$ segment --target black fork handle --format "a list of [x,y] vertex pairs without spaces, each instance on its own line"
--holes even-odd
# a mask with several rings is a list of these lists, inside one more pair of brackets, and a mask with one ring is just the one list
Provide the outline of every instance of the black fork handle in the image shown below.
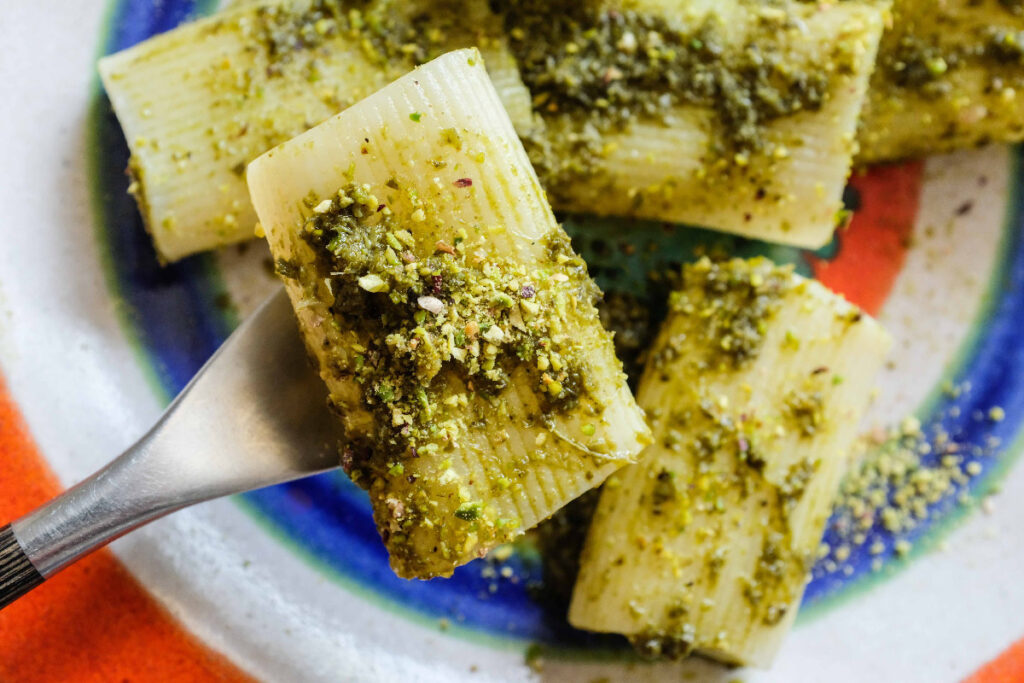
[[37,570],[23,550],[10,525],[0,528],[0,610],[43,583],[44,578]]

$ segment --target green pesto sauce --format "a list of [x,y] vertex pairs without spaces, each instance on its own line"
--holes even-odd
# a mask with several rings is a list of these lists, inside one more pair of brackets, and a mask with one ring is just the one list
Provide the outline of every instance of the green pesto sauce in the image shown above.
[[[808,559],[792,547],[790,515],[805,493],[806,487],[817,470],[817,465],[804,461],[794,464],[780,483],[768,483],[764,478],[765,461],[759,453],[760,425],[755,419],[715,408],[711,401],[704,399],[696,410],[680,412],[670,416],[665,445],[672,450],[688,452],[695,460],[695,473],[690,481],[680,481],[675,474],[663,469],[653,478],[647,500],[652,515],[670,517],[681,531],[693,523],[693,509],[720,519],[698,533],[698,538],[703,531],[710,538],[715,536],[714,526],[723,523],[731,507],[730,501],[744,500],[753,495],[761,497],[766,540],[753,574],[743,585],[743,595],[756,617],[769,626],[781,620],[802,584],[801,578],[809,568]],[[725,563],[727,548],[716,544],[703,553],[701,579],[707,587],[713,588]],[[691,625],[682,620],[676,629],[669,627],[668,641],[674,644],[672,650],[688,655],[689,649],[680,647],[684,642],[693,647],[696,641],[673,632]],[[648,633],[636,640],[645,648],[664,641]],[[692,435],[687,441],[682,434]]]
[[[592,489],[560,509],[549,518],[527,533],[528,542],[539,552],[543,568],[541,582],[527,586],[532,598],[553,612],[567,611],[579,569],[580,557],[591,520],[600,495],[600,489]],[[602,326],[612,334],[617,356],[622,362],[631,387],[635,389],[643,370],[647,350],[652,344],[657,330],[658,316],[647,302],[647,298],[624,292],[607,292],[598,305]]]
[[[947,22],[939,23],[933,28],[921,28],[913,21],[907,23],[903,32],[886,38],[880,50],[876,69],[890,88],[901,90],[912,90],[929,99],[935,99],[951,96],[955,86],[949,78],[959,70],[969,66],[983,66],[990,74],[989,88],[997,93],[1010,86],[1019,86],[1023,82],[1021,69],[1024,65],[1024,31],[1015,30],[1012,26],[993,25],[957,30]],[[1021,2],[1004,0],[1001,4],[1014,15],[1020,15]],[[956,39],[950,44],[945,44],[953,34]]]
[[[508,259],[492,258],[480,264],[462,249],[465,236],[455,238],[454,243],[421,244],[365,185],[350,184],[329,200],[307,199],[311,212],[301,234],[316,255],[316,279],[325,283],[333,298],[331,314],[362,340],[334,353],[337,374],[353,377],[361,386],[363,404],[375,417],[375,433],[368,436],[369,445],[388,455],[365,465],[379,475],[384,460],[391,475],[397,460],[435,453],[445,447],[437,432],[437,423],[446,412],[478,408],[478,420],[469,426],[485,428],[488,410],[509,385],[514,369],[527,370],[542,409],[536,420],[573,408],[589,391],[582,361],[568,344],[555,342],[559,316],[565,313],[570,297],[593,302],[599,293],[587,274],[584,262],[572,252],[564,233],[555,230],[545,238],[548,257],[544,267],[529,272]],[[367,473],[355,464],[351,470],[354,480]],[[472,513],[465,511],[459,518],[471,522]],[[290,268],[279,264],[278,271],[286,275]]]
[[506,29],[524,81],[532,95],[535,111],[548,122],[566,126],[570,133],[555,141],[542,133],[528,136],[525,141],[537,171],[550,187],[596,172],[604,152],[603,134],[622,131],[638,120],[657,120],[671,127],[671,109],[681,105],[693,105],[713,110],[715,128],[708,156],[733,158],[767,152],[763,131],[770,122],[803,111],[816,111],[828,100],[834,73],[850,69],[849,55],[841,44],[829,58],[838,66],[834,71],[813,63],[798,63],[777,36],[780,26],[771,22],[756,23],[741,50],[724,44],[717,20],[710,19],[689,31],[679,30],[660,16],[632,11],[602,10],[590,3],[573,0],[503,0],[497,3],[505,18]]
[[774,626],[784,618],[804,583],[804,578],[813,564],[813,558],[793,550],[789,517],[819,467],[814,463],[802,461],[792,465],[783,482],[777,487],[775,505],[773,510],[775,530],[765,536],[753,576],[743,586],[743,597],[765,625]]
[[[410,3],[397,0],[314,0],[300,9],[293,3],[269,3],[226,14],[222,19],[211,21],[206,31],[211,35],[234,32],[244,47],[243,53],[211,61],[201,72],[215,115],[205,132],[215,159],[223,161],[225,169],[243,179],[247,164],[259,154],[305,131],[419,65],[454,49],[469,47],[489,40],[455,0]],[[181,150],[180,168],[186,169],[192,150]],[[222,217],[232,222],[233,213]],[[353,52],[364,59],[352,59]]]
[[[662,448],[690,455],[705,477],[684,478],[664,467],[655,473],[637,504],[639,509],[677,524],[681,531],[695,523],[694,511],[717,513],[712,519],[726,520],[730,501],[761,493],[770,543],[762,548],[751,576],[740,589],[753,614],[765,624],[777,624],[786,614],[811,560],[792,548],[789,518],[816,472],[816,464],[804,461],[794,464],[781,480],[763,488],[764,460],[762,430],[752,417],[721,409],[709,395],[686,410],[667,414],[652,413]],[[752,261],[703,261],[687,267],[673,282],[672,314],[692,316],[695,328],[712,340],[705,355],[692,353],[692,346],[668,340],[667,349],[651,358],[648,365],[664,372],[663,379],[677,381],[680,372],[695,372],[696,381],[712,372],[732,373],[743,368],[762,348],[763,332],[792,284],[790,272],[761,259]],[[579,554],[597,499],[595,495],[575,502],[530,533],[544,562],[544,585],[537,589],[537,597],[557,608],[568,603],[578,570]],[[636,651],[646,658],[683,658],[697,648],[717,647],[715,641],[697,633],[690,619],[695,606],[682,603],[671,606],[657,628],[629,637]],[[623,348],[628,351],[651,345],[651,311],[640,311],[632,297],[604,301],[601,320],[616,331],[616,340],[632,338]],[[701,567],[700,581],[713,587],[727,558],[723,544],[712,542],[708,548],[694,550]],[[816,371],[805,388],[811,394],[834,381],[834,375]],[[792,404],[821,411],[824,405],[813,398]],[[786,427],[800,433],[800,423],[795,421]],[[856,323],[858,314],[851,313],[848,322]],[[780,416],[787,421],[787,409],[783,405]],[[672,360],[688,363],[683,368]]]
[[[536,241],[544,251],[529,267],[517,261],[483,253],[476,231],[417,229],[433,212],[414,191],[393,179],[378,188],[353,182],[327,198],[307,196],[300,236],[314,256],[306,263],[279,260],[274,267],[281,276],[301,281],[305,300],[329,308],[322,324],[335,326],[338,333],[326,335],[321,355],[321,370],[358,388],[352,396],[334,396],[338,410],[367,416],[348,425],[352,448],[343,455],[343,467],[355,482],[370,492],[376,520],[399,576],[423,578],[449,574],[470,549],[509,541],[519,533],[520,519],[501,519],[484,500],[464,498],[458,477],[446,478],[450,460],[467,433],[486,433],[510,418],[504,395],[515,377],[517,390],[532,389],[537,405],[523,416],[524,427],[553,427],[553,416],[570,411],[598,415],[602,405],[593,390],[585,352],[566,328],[581,306],[591,306],[600,293],[559,228]],[[490,483],[496,496],[524,475],[521,462],[501,463],[501,477]],[[586,443],[596,457],[610,446],[601,438]],[[412,205],[396,216],[389,206],[400,201]],[[451,234],[451,243],[425,235]]]
[[252,35],[268,57],[267,77],[281,76],[287,63],[302,59],[309,80],[318,81],[317,59],[331,54],[324,48],[339,38],[357,42],[363,55],[373,63],[384,66],[405,64],[409,68],[426,62],[447,51],[446,40],[448,31],[460,26],[461,14],[454,3],[438,2],[410,13],[405,10],[404,4],[393,0],[314,0],[305,11],[296,12],[288,5],[262,5],[257,11]]
[[752,608],[760,611],[762,622],[766,625],[777,625],[785,616],[793,599],[794,580],[798,578],[793,570],[798,568],[801,576],[805,570],[802,565],[794,562],[790,548],[791,540],[787,533],[770,533],[764,539],[753,577],[743,586],[743,597]]
[[792,389],[783,400],[784,412],[791,424],[802,437],[812,437],[822,429],[825,423],[824,408],[824,393],[820,389],[808,388]]
[[[704,366],[710,369],[738,369],[759,353],[768,324],[778,309],[782,297],[790,288],[791,268],[777,268],[763,258],[746,261],[737,259],[717,263],[705,258],[684,268],[682,288],[670,295],[670,310],[677,314],[696,317],[701,320],[706,336]],[[678,357],[679,349],[670,342],[652,361],[656,367],[662,366]]]
[[[297,96],[317,98],[327,109],[310,121],[284,116],[282,121],[250,117],[237,121],[228,138],[251,136],[262,139],[260,152],[312,127],[322,117],[351,105],[353,101],[374,91],[372,74],[362,74],[364,67],[353,63],[341,84],[334,82],[342,65],[352,62],[349,56],[354,49],[378,71],[378,86],[452,49],[472,46],[476,30],[451,0],[409,5],[397,0],[315,0],[301,12],[290,4],[268,4],[212,25],[210,32],[238,31],[252,62],[241,71],[223,70],[219,64],[211,65],[209,87],[218,96],[217,106],[229,105],[246,112],[253,102],[262,101],[271,83],[285,84]],[[231,168],[242,177],[248,156]],[[370,90],[353,89],[352,77]]]
[[651,496],[652,508],[652,513],[659,516],[662,512],[662,507],[676,500],[678,493],[674,482],[675,474],[663,468],[656,476]]
[[693,652],[697,635],[692,624],[685,624],[684,629],[679,635],[671,636],[659,633],[644,633],[630,636],[629,641],[637,653],[643,658],[653,660],[665,659],[678,660],[686,658]]
[[1019,16],[1024,15],[1024,0],[999,0],[1000,7],[1002,7],[1014,16]]

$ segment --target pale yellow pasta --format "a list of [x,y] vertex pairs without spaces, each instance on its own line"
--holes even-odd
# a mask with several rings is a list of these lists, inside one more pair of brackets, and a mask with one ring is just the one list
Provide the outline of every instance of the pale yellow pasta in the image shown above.
[[673,296],[669,317],[656,341],[637,395],[652,421],[655,440],[637,463],[614,474],[604,486],[587,540],[569,614],[570,623],[582,629],[625,634],[643,651],[651,655],[681,656],[695,650],[730,663],[768,666],[793,621],[863,411],[890,343],[887,334],[872,320],[822,286],[761,259],[714,264],[706,260],[685,269],[685,286]]
[[362,99],[428,57],[453,48],[479,46],[491,65],[491,72],[507,108],[525,129],[529,124],[529,100],[486,1],[378,0],[357,5],[341,0],[253,0],[172,30],[100,61],[100,73],[131,150],[132,189],[161,259],[172,262],[193,253],[252,238],[255,218],[245,187],[245,165],[258,155]]
[[872,79],[859,133],[860,148],[857,163],[869,164],[941,152],[991,142],[1016,142],[1024,138],[1024,17],[1020,4],[995,0],[895,0],[893,7],[893,23],[881,41],[877,67]]
[[[364,444],[373,454],[349,468],[357,482],[367,488],[396,573],[408,577],[447,575],[456,567],[521,534],[634,458],[650,435],[591,300],[596,290],[552,214],[521,144],[476,51],[463,49],[436,59],[319,126],[256,159],[247,172],[252,199],[296,309],[306,340],[354,444]],[[360,225],[316,248],[334,228],[322,227],[317,216],[335,216],[352,225],[358,209]],[[413,363],[405,375],[388,368]],[[388,234],[351,251],[384,229]]]
[[[638,0],[543,3],[527,0],[506,0],[513,7],[505,20],[525,83],[530,89],[541,126],[526,138],[531,155],[556,209],[689,223],[764,240],[816,248],[830,241],[842,208],[841,198],[856,147],[856,127],[883,26],[884,9],[871,2],[811,3],[805,2]],[[569,12],[574,20],[548,35],[544,25]],[[542,6],[549,6],[550,18],[535,19]]]

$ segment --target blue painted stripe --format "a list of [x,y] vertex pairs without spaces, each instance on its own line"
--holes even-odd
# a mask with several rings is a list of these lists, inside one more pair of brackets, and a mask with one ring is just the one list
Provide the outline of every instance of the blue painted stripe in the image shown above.
[[[93,179],[102,204],[108,261],[115,270],[117,292],[122,310],[150,359],[163,387],[170,396],[176,395],[205,360],[215,351],[230,332],[230,324],[210,305],[219,289],[213,256],[201,255],[164,268],[160,266],[133,199],[127,193],[129,179],[125,171],[129,157],[128,147],[108,101],[102,93],[93,104],[96,148],[92,153],[100,155],[99,176]],[[153,35],[169,30],[195,14],[198,4],[190,1],[147,2],[136,0],[121,0],[112,15],[112,26],[103,53],[111,53],[131,46]]]

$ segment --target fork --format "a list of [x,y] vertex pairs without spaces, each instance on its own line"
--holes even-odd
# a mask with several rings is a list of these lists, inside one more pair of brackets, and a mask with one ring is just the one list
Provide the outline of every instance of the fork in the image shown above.
[[327,407],[327,389],[312,368],[299,334],[287,296],[282,288],[237,329],[191,381],[145,436],[97,473],[0,530],[0,610],[83,556],[155,519],[200,502],[305,477],[338,467],[342,425]]

